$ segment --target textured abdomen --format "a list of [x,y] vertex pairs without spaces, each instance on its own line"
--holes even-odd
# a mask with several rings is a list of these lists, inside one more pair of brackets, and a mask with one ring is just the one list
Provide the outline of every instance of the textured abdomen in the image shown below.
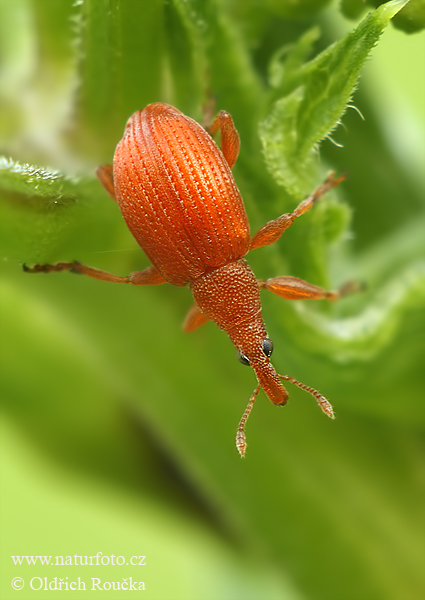
[[249,250],[249,227],[243,203],[230,170],[220,150],[206,131],[194,121],[169,105],[157,103],[150,105],[130,118],[123,138],[117,146],[114,158],[114,182],[116,195],[121,211],[130,230],[151,261],[167,281],[175,285],[184,285],[212,268],[216,268],[243,257]]

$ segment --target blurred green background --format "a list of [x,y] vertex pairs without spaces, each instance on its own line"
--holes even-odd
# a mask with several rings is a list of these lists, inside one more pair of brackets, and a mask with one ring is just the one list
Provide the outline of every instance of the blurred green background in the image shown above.
[[[424,565],[423,511],[424,349],[423,309],[425,289],[423,209],[425,185],[425,33],[406,34],[403,29],[420,29],[421,0],[407,27],[389,25],[367,63],[366,59],[391,15],[381,11],[367,20],[364,2],[313,2],[306,0],[148,0],[0,0],[0,114],[1,282],[1,600],[62,597],[61,591],[31,591],[31,577],[82,579],[88,591],[67,591],[67,597],[107,594],[90,590],[92,576],[104,582],[144,581],[146,597],[154,599],[410,600],[422,598]],[[289,273],[332,288],[352,278],[367,282],[367,291],[334,305],[291,303],[264,293],[263,312],[275,349],[273,359],[278,370],[319,389],[335,404],[336,422],[324,418],[312,398],[291,386],[289,406],[279,411],[261,393],[247,426],[247,459],[241,460],[233,445],[236,427],[256,382],[252,372],[239,364],[228,338],[211,323],[189,336],[181,333],[181,323],[191,303],[189,290],[167,286],[135,288],[104,283],[66,273],[34,276],[22,273],[22,264],[75,260],[123,275],[149,264],[124,225],[117,207],[93,177],[97,165],[110,162],[128,116],[150,102],[165,100],[199,121],[212,97],[217,109],[230,111],[241,136],[241,154],[233,172],[244,198],[253,232],[267,221],[290,209],[332,169],[347,172],[347,181],[289,230],[276,245],[253,253],[248,260],[259,278]],[[109,556],[146,556],[146,566],[14,566],[11,556],[91,556],[100,552]],[[19,593],[10,587],[13,577],[23,577],[26,586]],[[109,591],[110,598],[128,597],[124,591]],[[350,97],[365,61],[358,90]]]

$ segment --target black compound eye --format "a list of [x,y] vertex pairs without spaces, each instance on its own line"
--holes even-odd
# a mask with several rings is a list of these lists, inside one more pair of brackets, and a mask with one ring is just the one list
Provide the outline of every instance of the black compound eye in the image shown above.
[[249,360],[246,356],[239,351],[238,355],[238,359],[242,364],[246,366],[250,366],[250,364]]
[[269,338],[265,338],[263,341],[263,352],[267,355],[265,356],[270,357],[273,351],[273,343]]

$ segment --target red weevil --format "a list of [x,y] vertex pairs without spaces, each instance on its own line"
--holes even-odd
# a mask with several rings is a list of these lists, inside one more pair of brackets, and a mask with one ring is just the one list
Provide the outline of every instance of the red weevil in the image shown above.
[[[31,273],[68,270],[106,281],[136,285],[156,285],[168,283],[178,286],[189,285],[195,301],[183,324],[183,330],[189,333],[211,319],[227,333],[238,351],[241,362],[254,368],[258,382],[237,429],[236,445],[241,457],[246,453],[244,426],[261,387],[273,403],[281,407],[287,403],[288,394],[281,380],[289,381],[314,395],[322,409],[329,417],[334,418],[332,406],[319,392],[289,376],[278,374],[269,360],[274,346],[267,334],[261,313],[260,290],[264,288],[288,300],[321,299],[334,300],[351,291],[353,286],[347,285],[336,291],[329,291],[295,277],[284,276],[258,281],[244,258],[249,251],[275,243],[296,218],[309,211],[319,198],[344,178],[332,175],[290,213],[284,214],[265,225],[251,238],[244,204],[231,172],[239,153],[240,143],[239,136],[229,113],[221,110],[207,130],[172,106],[161,103],[154,103],[135,113],[128,120],[122,140],[117,145],[112,166],[104,165],[98,169],[97,175],[108,193],[117,201],[127,226],[153,264],[144,270],[121,277],[75,262],[37,265],[23,269]],[[221,151],[211,137],[220,129],[221,135]]]

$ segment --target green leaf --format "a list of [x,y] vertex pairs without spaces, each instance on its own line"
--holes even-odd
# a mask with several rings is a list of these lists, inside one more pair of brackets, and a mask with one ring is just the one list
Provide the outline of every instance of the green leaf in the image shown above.
[[298,81],[299,71],[303,66],[312,50],[314,44],[320,36],[320,31],[318,27],[314,27],[303,34],[295,45],[282,47],[273,57],[270,62],[269,73],[270,84],[277,89],[277,94],[282,93],[289,89],[293,89],[294,84],[290,84],[292,80]]
[[5,157],[0,157],[0,191],[4,194],[14,194],[23,196],[31,199],[46,200],[45,205],[53,200],[55,204],[63,204],[76,198],[79,192],[78,185],[76,181],[71,178],[68,178],[58,172],[50,172],[44,169],[26,164],[21,164]]
[[[312,180],[308,176],[314,164],[314,150],[318,144],[335,129],[345,111],[354,91],[360,71],[390,19],[406,4],[407,0],[394,0],[367,16],[361,24],[344,38],[327,49],[300,70],[298,76],[291,79],[285,95],[275,102],[270,113],[260,126],[260,136],[262,140],[267,165],[271,174],[291,195],[299,199],[307,192]],[[300,43],[302,48],[306,43],[304,37]]]
[[117,141],[121,135],[126,121],[131,114],[143,106],[158,99],[160,92],[163,73],[164,47],[163,1],[153,0],[141,6],[132,2],[105,0],[88,0],[80,5],[79,51],[82,59],[81,68],[81,81],[78,92],[79,100],[78,133],[80,150],[91,148],[93,152],[105,154],[102,160],[109,160]]
[[170,84],[170,95],[175,105],[185,112],[194,116],[199,111],[199,107],[204,101],[205,91],[203,83],[203,76],[206,68],[205,51],[201,28],[197,22],[188,4],[179,0],[175,0],[164,5],[165,12],[164,16],[166,29],[165,34],[168,62],[167,79]]
[[[394,27],[410,34],[418,32],[425,28],[425,0],[409,0],[408,4],[396,15],[393,21]],[[383,2],[378,0],[368,0],[368,4],[375,6],[379,6]]]

